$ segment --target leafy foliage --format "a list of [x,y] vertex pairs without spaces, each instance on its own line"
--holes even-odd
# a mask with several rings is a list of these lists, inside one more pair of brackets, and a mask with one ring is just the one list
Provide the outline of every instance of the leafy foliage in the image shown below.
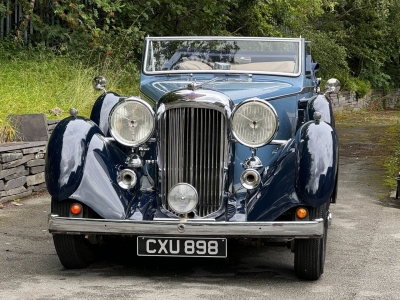
[[[364,95],[371,88],[387,89],[399,86],[400,78],[400,0],[211,0],[202,0],[191,2],[180,0],[156,0],[134,1],[112,0],[18,0],[0,4],[0,17],[11,14],[17,4],[23,7],[23,17],[14,29],[14,38],[0,42],[4,54],[11,53],[22,45],[37,49],[50,49],[54,54],[74,56],[105,70],[111,65],[116,69],[135,71],[140,63],[142,44],[144,36],[199,35],[287,36],[302,36],[312,42],[309,50],[322,67],[320,76],[324,78],[338,77],[346,87]],[[27,29],[27,19],[32,19],[34,31],[27,42],[21,40],[21,32]]]
[[[400,29],[397,25],[399,10],[399,0],[341,0],[336,2],[329,14],[325,13],[318,26],[315,28],[329,35],[334,43],[343,47],[345,51],[344,55],[348,68],[345,78],[357,78],[357,80],[349,80],[349,88],[355,88],[360,82],[359,90],[364,89],[366,85],[376,88],[386,89],[399,86],[392,79],[389,70],[391,68],[394,58],[398,59],[399,51],[399,38]],[[340,73],[337,77],[343,77]]]
[[0,18],[2,18],[6,16],[7,10],[5,5],[3,4],[5,3],[0,3]]

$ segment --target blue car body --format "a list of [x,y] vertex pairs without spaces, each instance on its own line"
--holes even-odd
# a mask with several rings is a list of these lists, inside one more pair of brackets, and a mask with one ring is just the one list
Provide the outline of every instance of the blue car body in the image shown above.
[[[132,152],[132,147],[118,143],[113,137],[110,127],[110,115],[114,106],[127,98],[111,92],[105,92],[95,101],[90,118],[73,115],[61,121],[54,130],[49,140],[46,159],[46,183],[54,202],[76,201],[93,211],[96,217],[89,220],[117,220],[133,224],[143,223],[150,227],[156,222],[176,221],[175,225],[186,225],[186,236],[190,235],[188,219],[227,224],[272,224],[295,223],[300,225],[315,222],[310,216],[301,221],[294,212],[300,207],[312,210],[323,206],[329,209],[329,203],[335,202],[338,176],[338,144],[331,104],[325,95],[317,93],[319,83],[315,76],[318,66],[306,52],[306,42],[302,39],[293,39],[299,46],[300,60],[299,69],[292,74],[249,72],[228,72],[209,70],[194,72],[170,69],[172,72],[149,72],[146,67],[149,44],[153,38],[146,38],[140,82],[141,100],[149,104],[155,115],[155,130],[146,143],[146,150],[141,153],[142,166],[133,168],[137,178],[135,185],[126,190],[118,184],[119,173],[126,165]],[[191,176],[201,179],[190,182],[199,192],[200,197],[208,198],[207,190],[219,191],[212,203],[207,202],[201,203],[188,215],[183,216],[170,209],[165,198],[169,191],[162,186],[166,181],[170,186],[176,183],[167,178],[171,172],[187,172],[180,167],[175,169],[164,163],[163,151],[167,151],[162,142],[177,143],[181,146],[168,151],[178,151],[180,156],[171,160],[186,159],[187,153],[195,151],[214,154],[214,137],[218,132],[226,142],[226,162],[222,171],[201,163],[179,163],[189,168]],[[280,125],[270,142],[260,147],[250,147],[239,142],[232,133],[231,119],[236,107],[249,99],[268,103],[275,111]],[[221,128],[213,122],[208,122],[207,116],[215,116],[207,111],[190,130],[183,125],[181,132],[172,125],[164,126],[166,110],[178,107],[183,110],[197,105],[204,110],[218,109],[223,112],[226,124]],[[298,233],[273,233],[269,230],[265,232],[220,234],[216,230],[211,233],[198,233],[209,236],[251,237],[322,238],[323,232],[302,235]],[[263,165],[256,169],[260,182],[253,188],[245,188],[241,180],[246,161],[256,155]],[[62,220],[53,214],[50,224],[50,231],[56,234],[74,231],[69,225],[63,229]],[[128,234],[125,230],[106,231],[103,226],[97,230],[92,229],[85,232],[80,229],[77,233]],[[165,128],[176,131],[173,136],[168,132],[168,138],[163,137]],[[141,229],[136,230],[133,226],[130,232],[133,236],[142,234]],[[195,143],[194,147],[181,150],[185,143]],[[221,189],[212,187],[215,181],[220,182]],[[180,236],[179,227],[177,232],[170,232],[169,235]],[[151,235],[158,234],[156,230],[145,234]],[[188,136],[178,138],[179,133]],[[186,119],[180,117],[181,124]],[[201,134],[201,142],[196,138]],[[166,165],[173,170],[165,170]],[[56,227],[57,219],[61,224]]]

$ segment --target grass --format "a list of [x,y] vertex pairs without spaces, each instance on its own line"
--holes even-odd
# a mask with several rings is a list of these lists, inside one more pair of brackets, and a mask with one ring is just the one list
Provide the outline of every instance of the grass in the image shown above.
[[357,123],[370,123],[377,124],[375,123],[384,124],[392,124],[400,121],[400,114],[396,115],[397,114],[387,113],[389,112],[384,110],[378,111],[369,111],[364,109],[360,111],[355,112],[349,111],[339,111],[335,112],[335,121],[338,122],[346,123],[347,126],[356,126]]
[[386,159],[384,163],[384,167],[386,168],[388,174],[389,174],[387,179],[385,180],[384,184],[394,189],[398,182],[393,179],[400,176],[400,124],[395,125],[397,126],[391,126],[389,129],[389,135],[393,138],[395,139],[395,145],[391,152],[391,153]]
[[[96,76],[101,75],[106,77],[108,84],[106,89],[124,95],[138,95],[138,87],[139,77],[138,72],[130,72],[125,69],[111,69],[112,63],[108,60],[107,64],[99,63],[94,67],[89,67],[81,62],[69,57],[59,57],[52,55],[36,55],[32,58],[24,57],[17,57],[11,60],[0,58],[1,71],[0,76],[0,94],[2,98],[2,109],[0,113],[0,128],[2,133],[3,141],[12,140],[15,130],[10,126],[7,116],[13,114],[44,113],[48,119],[61,119],[69,116],[69,109],[73,107],[77,108],[80,115],[89,117],[95,99],[102,93],[92,89],[92,79]],[[58,110],[63,112],[58,114]]]
[[[359,112],[335,112],[335,121],[342,127],[356,127],[361,125],[366,126],[370,124],[380,125],[384,125],[384,130],[372,134],[371,132],[365,136],[368,139],[374,138],[369,142],[373,143],[377,143],[376,149],[382,149],[378,151],[380,155],[376,160],[377,163],[385,168],[387,176],[383,183],[386,186],[388,186],[393,189],[396,187],[397,183],[394,178],[399,176],[400,168],[400,112],[392,111],[368,111],[364,110]],[[364,136],[360,133],[356,138],[365,142]],[[355,137],[349,137],[341,137],[341,139],[350,139]]]

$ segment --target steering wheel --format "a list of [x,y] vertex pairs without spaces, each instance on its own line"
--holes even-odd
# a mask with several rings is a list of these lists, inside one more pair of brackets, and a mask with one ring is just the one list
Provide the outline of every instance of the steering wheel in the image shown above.
[[[185,60],[181,60],[171,66],[171,69],[176,70],[194,70],[198,69],[199,70],[208,70],[209,68],[213,69],[213,65],[208,60],[200,58],[199,56],[192,55],[188,57],[185,57]],[[185,66],[185,63],[187,63],[187,66]],[[206,65],[203,68],[202,65]],[[196,63],[191,63],[194,62]]]

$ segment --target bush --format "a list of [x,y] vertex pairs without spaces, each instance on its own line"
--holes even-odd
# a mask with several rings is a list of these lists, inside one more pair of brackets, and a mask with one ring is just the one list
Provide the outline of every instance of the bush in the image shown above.
[[368,81],[364,81],[353,77],[347,76],[343,78],[339,78],[339,81],[340,79],[342,85],[342,89],[345,90],[356,92],[358,97],[362,98],[371,92],[371,87],[369,82]]

